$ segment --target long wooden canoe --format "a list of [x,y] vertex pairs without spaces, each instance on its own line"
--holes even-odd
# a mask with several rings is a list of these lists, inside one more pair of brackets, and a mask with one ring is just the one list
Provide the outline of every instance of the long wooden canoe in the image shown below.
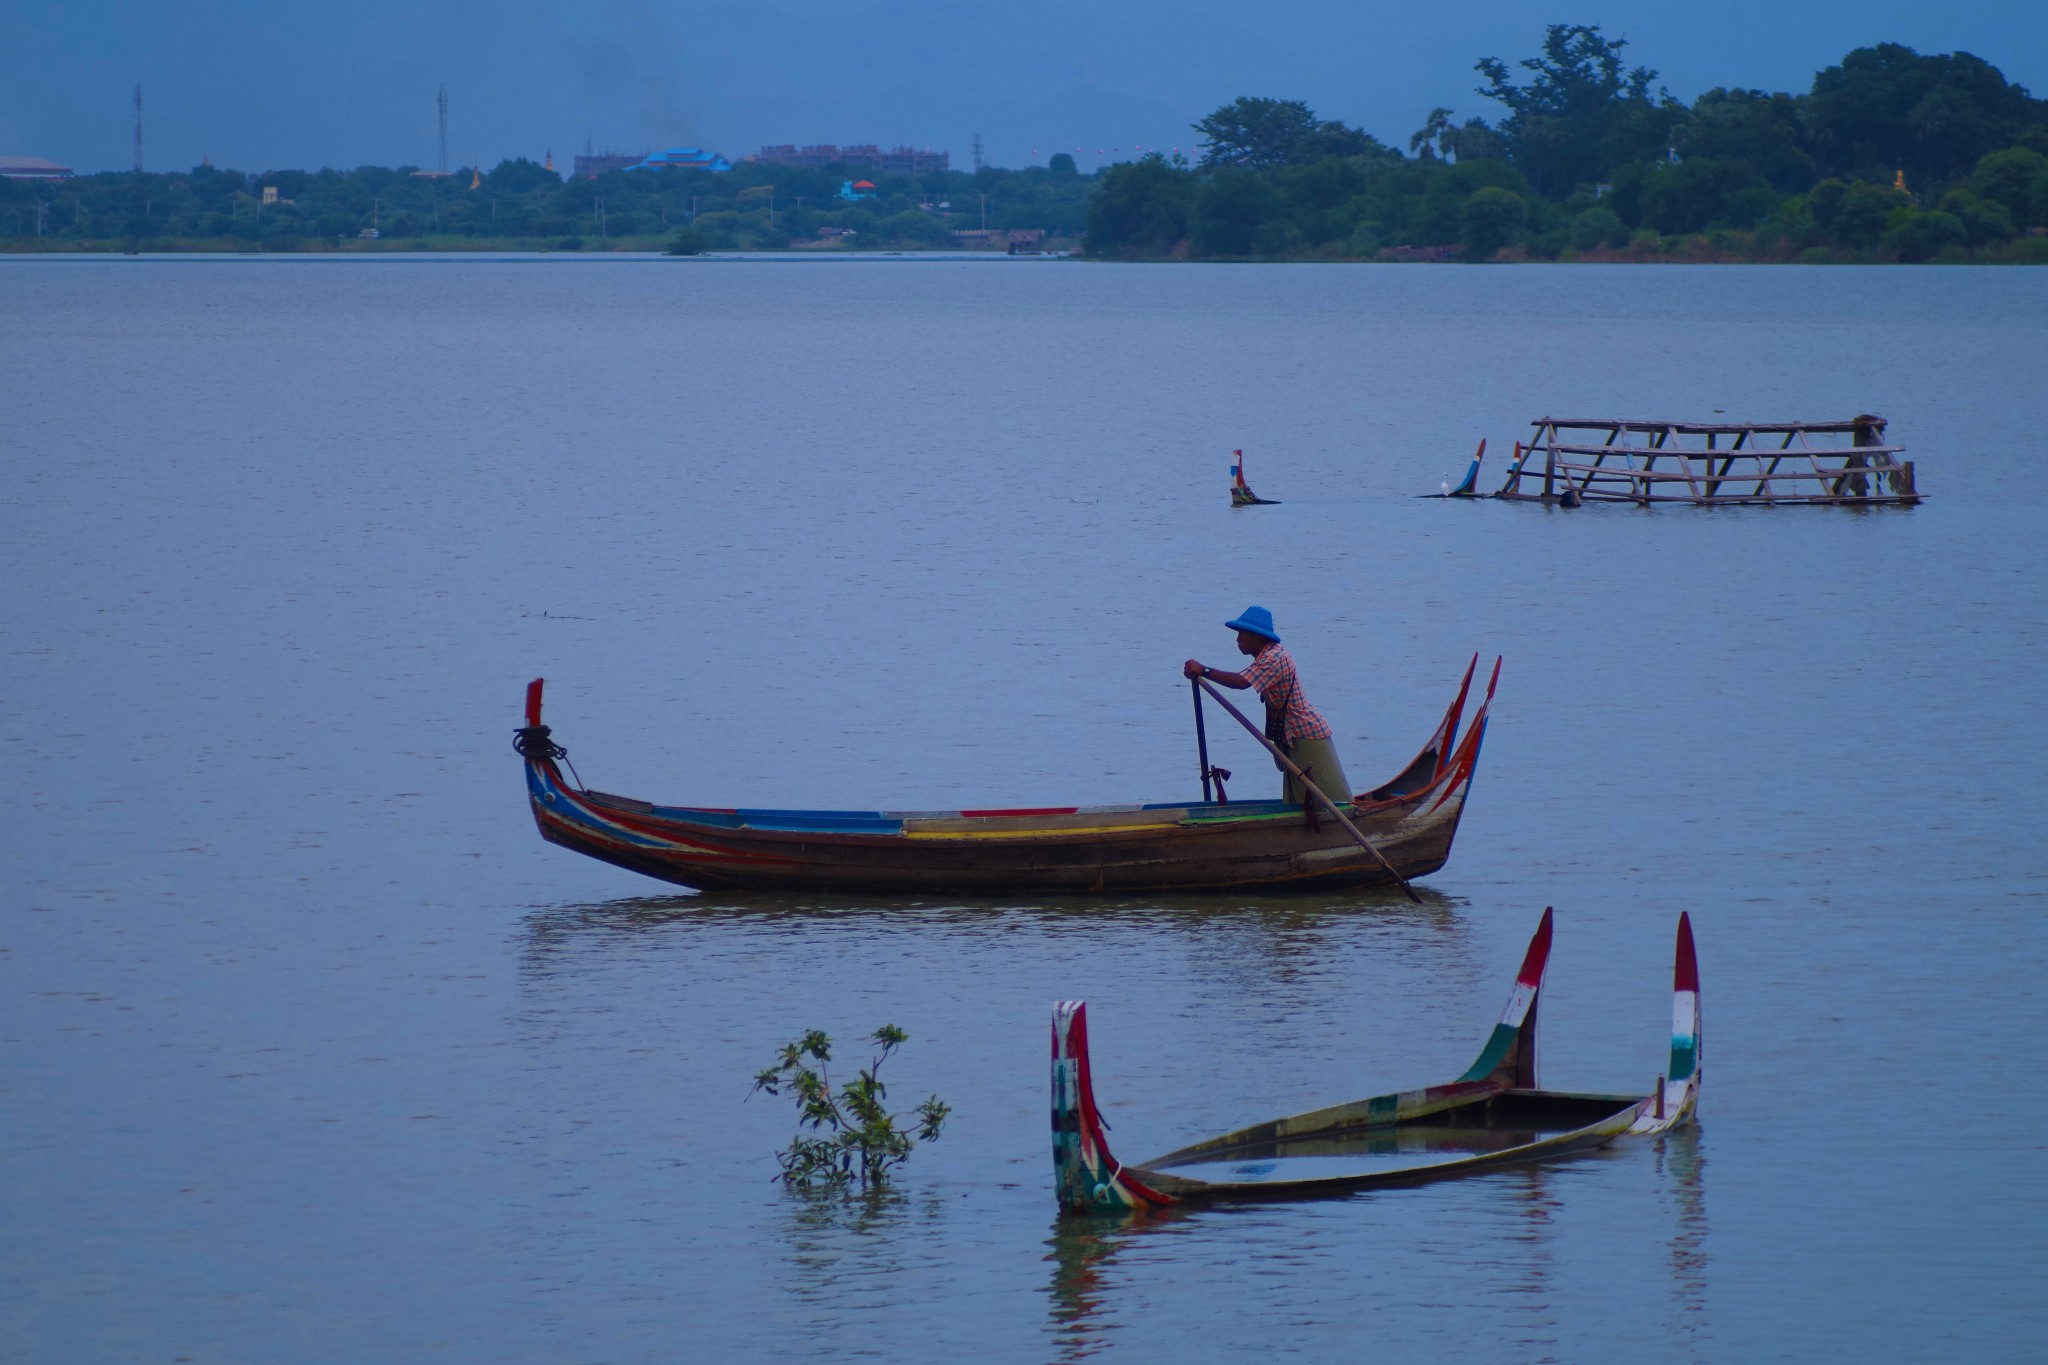
[[[592,790],[564,778],[564,751],[541,720],[542,679],[528,685],[525,726],[516,732],[515,747],[524,759],[532,813],[545,840],[621,867],[688,887],[797,891],[1022,895],[1226,890],[1323,890],[1394,884],[1387,870],[1326,814],[1278,800],[1172,802],[1121,806],[926,811],[836,811],[667,806]],[[1435,733],[1397,777],[1352,799],[1352,822],[1404,879],[1422,877],[1445,865],[1472,784],[1501,664],[1497,659],[1483,700],[1461,739],[1457,731],[1477,663],[1476,655]]]
[[1054,1009],[1052,1036],[1053,1144],[1057,1195],[1064,1213],[1122,1212],[1180,1203],[1313,1197],[1448,1178],[1587,1151],[1626,1136],[1658,1135],[1693,1118],[1701,1077],[1701,1025],[1698,974],[1689,917],[1680,915],[1675,955],[1672,1036],[1668,1069],[1648,1095],[1602,1094],[1543,1090],[1538,1086],[1536,1034],[1539,1002],[1552,939],[1552,913],[1546,908],[1500,1019],[1472,1067],[1449,1083],[1363,1099],[1261,1123],[1175,1150],[1141,1165],[1124,1166],[1110,1152],[1093,1090],[1084,1001],[1060,1002]]

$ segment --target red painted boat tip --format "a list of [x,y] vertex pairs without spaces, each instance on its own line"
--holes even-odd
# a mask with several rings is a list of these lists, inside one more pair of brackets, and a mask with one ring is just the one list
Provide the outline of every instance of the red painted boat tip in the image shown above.
[[535,678],[527,686],[525,710],[528,726],[538,726],[540,722],[542,693],[544,682],[544,678]]
[[[1059,1059],[1061,1047],[1061,1014],[1066,1013],[1070,1019],[1068,1035],[1072,1043],[1075,1056],[1085,1052],[1085,1002],[1071,1002],[1061,1001],[1055,1003],[1052,1033],[1052,1055],[1055,1060]],[[1068,1009],[1069,1002],[1073,1007]]]
[[1062,807],[1060,808],[1031,808],[964,810],[957,812],[959,816],[968,818],[1018,816],[1040,816],[1073,814],[1078,812],[1079,807]]
[[1688,913],[1682,912],[1678,927],[1674,971],[1674,990],[1698,992],[1699,987],[1697,963],[1693,937]]
[[1553,930],[1553,907],[1546,907],[1538,929],[1532,939],[1517,977],[1518,984],[1533,987],[1540,984],[1551,946]]

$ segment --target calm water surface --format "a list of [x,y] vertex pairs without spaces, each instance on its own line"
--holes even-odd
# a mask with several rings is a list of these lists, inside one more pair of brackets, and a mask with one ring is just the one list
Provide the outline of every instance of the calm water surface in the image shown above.
[[[2048,271],[1954,269],[1113,267],[1012,261],[142,260],[0,262],[6,480],[0,741],[17,789],[0,913],[0,1360],[237,1362],[1204,1358],[1356,1352],[1487,1360],[2022,1359],[2048,1330],[2048,1110],[2034,1060],[2044,1016],[2044,501],[2038,453],[2048,376]],[[1453,859],[1415,907],[1396,897],[979,903],[684,895],[538,842],[509,745],[526,679],[549,677],[549,719],[593,786],[672,802],[892,808],[1160,801],[1197,785],[1182,658],[1231,659],[1223,621],[1251,601],[1272,607],[1360,787],[1390,776],[1424,738],[1472,651],[1508,658],[1480,778]],[[1089,999],[1100,1094],[1129,1160],[1278,1113],[1447,1078],[1471,1061],[1544,904],[1559,908],[1544,1020],[1544,1080],[1563,1089],[1643,1090],[1665,1062],[1672,925],[1693,912],[1705,985],[1706,1080],[1697,1134],[1432,1188],[1088,1227],[1054,1219],[1046,1113],[1049,1004]],[[1915,511],[1545,509],[1423,501],[1485,435],[1498,455],[1539,414],[1707,418],[1887,416],[1932,498]],[[957,1115],[884,1200],[805,1200],[770,1182],[789,1114],[746,1090],[779,1043],[812,1026],[848,1039],[893,1020],[913,1038],[891,1067],[905,1104],[936,1090]],[[1243,793],[1268,783],[1249,740],[1210,728]],[[1223,492],[1232,447],[1273,506],[1232,512]]]

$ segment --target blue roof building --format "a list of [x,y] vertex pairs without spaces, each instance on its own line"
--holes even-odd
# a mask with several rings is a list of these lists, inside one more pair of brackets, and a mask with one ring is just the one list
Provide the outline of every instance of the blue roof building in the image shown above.
[[722,172],[731,170],[731,163],[720,155],[697,147],[683,147],[652,153],[628,169],[656,169],[665,168],[690,169]]

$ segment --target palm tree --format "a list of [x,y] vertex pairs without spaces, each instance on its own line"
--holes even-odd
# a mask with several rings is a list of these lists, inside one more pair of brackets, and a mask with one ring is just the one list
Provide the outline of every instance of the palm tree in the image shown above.
[[1447,108],[1437,107],[1430,112],[1423,128],[1415,132],[1410,138],[1410,150],[1424,160],[1435,159],[1439,154],[1437,148],[1445,134],[1456,132],[1450,120],[1452,111]]

